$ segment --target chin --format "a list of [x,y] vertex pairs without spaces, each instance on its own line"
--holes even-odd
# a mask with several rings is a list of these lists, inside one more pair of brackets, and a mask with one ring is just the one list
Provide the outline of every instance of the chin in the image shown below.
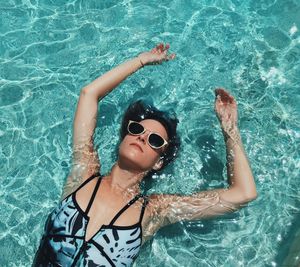
[[143,158],[135,151],[128,151],[125,153],[121,153],[124,151],[120,150],[119,152],[118,159],[119,164],[121,164],[121,166],[127,169],[130,169],[139,172],[144,172],[150,169],[151,169],[152,166],[145,166],[145,164],[142,164]]

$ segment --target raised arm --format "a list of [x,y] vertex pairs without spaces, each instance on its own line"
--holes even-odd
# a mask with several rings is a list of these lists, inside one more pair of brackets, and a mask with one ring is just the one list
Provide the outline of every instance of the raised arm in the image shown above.
[[226,145],[227,161],[227,172],[229,187],[225,189],[220,189],[212,190],[196,193],[190,196],[168,195],[155,195],[151,196],[149,210],[152,221],[148,223],[148,228],[150,235],[162,226],[184,220],[195,220],[217,216],[234,211],[241,207],[248,202],[255,199],[257,195],[254,178],[243,146],[237,124],[237,105],[233,97],[228,94],[224,89],[216,89],[215,111],[220,122]]
[[129,76],[145,65],[158,64],[174,58],[174,54],[168,55],[169,45],[160,44],[151,50],[152,51],[141,53],[140,55],[121,64],[104,74],[86,86],[81,90],[73,125],[73,159],[72,168],[63,190],[62,199],[69,195],[71,193],[85,180],[100,169],[100,163],[98,155],[93,143],[93,137],[96,125],[98,113],[98,102],[108,94],[124,80]]

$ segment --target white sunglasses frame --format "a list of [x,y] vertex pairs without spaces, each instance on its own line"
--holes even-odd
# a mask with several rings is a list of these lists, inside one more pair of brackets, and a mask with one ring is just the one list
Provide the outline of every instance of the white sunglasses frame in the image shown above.
[[[141,135],[147,131],[148,130],[149,132],[148,136],[147,137],[147,142],[150,147],[154,149],[160,149],[169,144],[169,142],[164,139],[161,135],[155,132],[149,130],[147,129],[139,122],[131,120],[129,120],[128,123],[127,128],[127,132],[132,135],[136,136]],[[155,134],[159,136],[163,139],[164,143],[159,147],[155,147],[150,144],[149,139],[149,138],[151,134]],[[137,123],[143,127],[144,129],[144,131],[138,134],[135,134],[129,131],[129,125],[133,123]]]

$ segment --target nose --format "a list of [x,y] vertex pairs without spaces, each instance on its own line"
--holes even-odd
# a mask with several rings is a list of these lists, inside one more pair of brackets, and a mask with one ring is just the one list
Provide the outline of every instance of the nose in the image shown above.
[[147,132],[149,131],[146,131],[142,134],[137,136],[137,139],[140,140],[145,144],[146,142],[146,138],[147,140],[148,133]]

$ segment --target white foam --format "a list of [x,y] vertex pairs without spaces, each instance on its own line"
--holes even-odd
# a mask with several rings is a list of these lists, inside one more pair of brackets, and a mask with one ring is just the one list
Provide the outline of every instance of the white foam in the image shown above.
[[263,81],[267,81],[269,85],[281,85],[286,83],[287,81],[287,80],[284,75],[283,72],[278,69],[274,67],[271,67],[268,72],[263,72],[261,76],[261,77]]
[[290,28],[289,33],[292,37],[298,30],[297,26],[295,24]]

